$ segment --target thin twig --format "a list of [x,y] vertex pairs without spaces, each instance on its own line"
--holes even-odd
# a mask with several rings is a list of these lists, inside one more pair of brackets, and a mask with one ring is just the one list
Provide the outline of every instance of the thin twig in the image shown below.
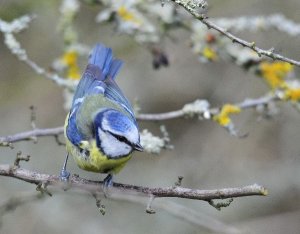
[[[169,112],[153,114],[138,114],[137,117],[138,120],[149,121],[157,121],[166,120],[184,117],[187,114],[181,109],[179,110]],[[234,104],[242,109],[245,109],[254,108],[258,106],[267,104],[273,101],[277,101],[281,100],[276,96],[268,95],[264,96],[263,96],[256,99],[247,99],[242,102]],[[211,108],[209,112],[212,114],[214,114],[218,112],[219,108]]]
[[[203,200],[205,201],[215,199],[220,199],[250,196],[266,196],[268,192],[264,187],[256,184],[238,188],[228,188],[208,190],[202,190],[179,187],[153,188],[132,185],[128,184],[114,183],[112,188],[110,190],[111,193],[121,193],[142,196],[153,196],[157,198],[168,197],[174,197],[197,200]],[[47,188],[50,186],[61,186],[65,183],[61,182],[58,175],[54,175],[44,174],[22,168],[15,168],[10,165],[5,164],[0,166],[0,175],[14,178],[38,185],[43,184],[47,184]],[[73,188],[78,188],[85,191],[94,192],[103,192],[103,181],[97,181],[89,180],[75,176],[70,176],[68,184]]]
[[199,8],[196,4],[192,4],[192,0],[189,1],[185,0],[172,0],[172,1],[181,6],[197,19],[207,26],[209,29],[211,28],[217,31],[231,40],[232,40],[233,43],[237,43],[254,51],[260,56],[264,55],[274,60],[279,60],[284,61],[297,66],[300,66],[300,61],[299,61],[289,58],[277,53],[275,53],[273,48],[266,50],[260,48],[256,46],[255,42],[249,42],[238,37],[229,32],[225,29],[208,20],[207,17],[202,14],[198,12]]
[[75,90],[76,86],[78,82],[68,79],[63,78],[58,75],[58,74],[51,72],[45,71],[47,70],[43,68],[33,61],[28,57],[25,59],[20,60],[22,61],[26,64],[35,72],[39,75],[41,75],[50,80],[54,82],[59,86],[67,88],[71,90]]
[[152,207],[153,202],[155,198],[153,195],[150,195],[150,196],[146,209],[146,213],[151,214],[155,214],[156,212]]

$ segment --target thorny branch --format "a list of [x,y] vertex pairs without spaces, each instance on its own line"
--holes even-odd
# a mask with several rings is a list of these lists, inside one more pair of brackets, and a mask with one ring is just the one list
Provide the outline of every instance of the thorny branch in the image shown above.
[[199,8],[202,3],[200,0],[198,4],[194,3],[198,1],[188,0],[172,0],[172,1],[181,6],[197,19],[207,26],[210,30],[212,28],[228,38],[234,43],[237,43],[254,51],[259,55],[257,56],[266,56],[274,60],[279,60],[284,61],[297,66],[300,66],[300,61],[295,60],[274,52],[274,48],[267,50],[262,49],[257,46],[256,46],[255,42],[249,42],[238,37],[227,31],[226,29],[219,26],[207,19],[207,18],[208,17],[203,14],[199,13]]
[[[221,199],[250,196],[266,196],[268,192],[264,187],[256,184],[238,188],[230,188],[207,190],[192,189],[188,188],[178,187],[152,188],[127,184],[115,183],[109,192],[114,193],[128,194],[149,197],[154,196],[155,198],[170,197],[175,197],[188,199],[208,201],[214,199]],[[22,168],[16,168],[10,165],[5,164],[0,166],[0,175],[14,178],[34,184],[38,185],[43,184],[47,184],[47,189],[50,186],[62,187],[65,185],[60,180],[58,175],[54,175],[44,174]],[[90,192],[96,192],[103,193],[103,182],[84,179],[78,176],[72,175],[68,181],[70,188],[78,188],[78,189]]]
[[[0,146],[11,146],[12,143],[22,141],[30,140],[34,140],[38,137],[51,136],[57,137],[64,132],[63,127],[58,127],[54,128],[41,129],[37,128],[36,129],[7,136],[0,137]],[[176,118],[180,118],[186,116],[186,112],[182,109],[169,112],[153,114],[137,114],[137,119],[143,121],[159,121],[172,119]],[[268,95],[255,99],[247,99],[242,102],[235,104],[237,106],[241,108],[241,109],[245,109],[254,108],[262,105],[266,105],[271,102],[281,100],[276,96],[272,96]],[[211,108],[209,111],[212,115],[218,112],[218,108]]]

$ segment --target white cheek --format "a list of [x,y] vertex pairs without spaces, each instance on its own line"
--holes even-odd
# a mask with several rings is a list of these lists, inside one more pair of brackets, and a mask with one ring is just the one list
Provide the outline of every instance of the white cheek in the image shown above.
[[107,133],[103,132],[99,127],[98,131],[99,135],[99,138],[101,142],[101,146],[104,152],[104,154],[106,154],[112,157],[117,157],[125,155],[127,155],[132,151],[132,147],[123,142],[118,141],[118,140],[111,135]]

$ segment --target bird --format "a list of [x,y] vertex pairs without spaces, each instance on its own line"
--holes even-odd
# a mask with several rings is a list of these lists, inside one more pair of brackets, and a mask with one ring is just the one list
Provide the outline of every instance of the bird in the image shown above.
[[124,95],[115,80],[118,73],[123,65],[123,61],[114,57],[111,49],[103,44],[97,43],[93,49],[89,57],[87,66],[80,80],[75,92],[70,110],[66,118],[64,128],[64,132],[67,153],[60,175],[61,180],[65,181],[69,179],[70,174],[66,169],[69,154],[72,155],[79,168],[88,171],[107,174],[102,186],[109,187],[113,185],[113,175],[117,174],[125,165],[131,157],[133,151],[143,151],[140,141],[139,127],[132,107],[130,103]]

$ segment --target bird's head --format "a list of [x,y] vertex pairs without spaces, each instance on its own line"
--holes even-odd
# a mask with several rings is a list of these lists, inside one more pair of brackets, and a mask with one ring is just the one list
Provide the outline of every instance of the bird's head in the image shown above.
[[97,146],[101,149],[104,154],[112,158],[116,158],[124,156],[130,154],[134,150],[142,151],[143,149],[140,143],[140,137],[138,127],[134,120],[133,120],[124,114],[116,110],[112,109],[105,109],[97,114],[95,118],[94,124],[95,128]]

